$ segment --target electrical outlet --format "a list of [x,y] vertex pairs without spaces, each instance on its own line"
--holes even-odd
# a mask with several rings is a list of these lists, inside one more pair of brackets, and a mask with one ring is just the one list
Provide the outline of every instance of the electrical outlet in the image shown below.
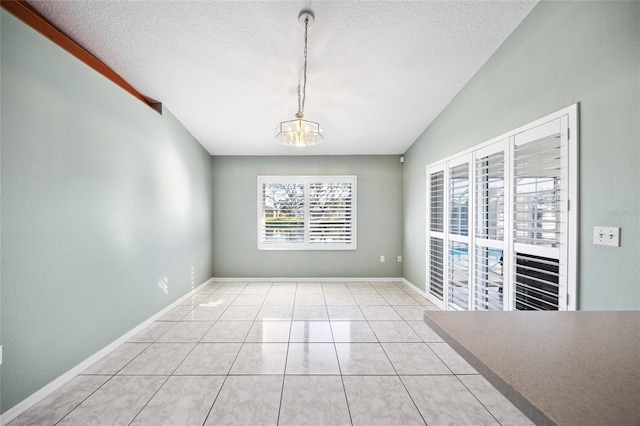
[[400,255],[398,256],[397,257],[397,262],[401,263],[402,261],[402,256]]
[[385,262],[385,257],[386,256],[382,255],[380,257],[380,262]]
[[620,246],[620,227],[613,227],[595,226],[594,229],[594,241],[593,241],[595,245],[600,245],[618,247]]

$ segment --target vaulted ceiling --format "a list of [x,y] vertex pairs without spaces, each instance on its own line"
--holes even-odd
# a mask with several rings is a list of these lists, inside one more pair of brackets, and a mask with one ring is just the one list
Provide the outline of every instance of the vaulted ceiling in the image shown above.
[[[162,102],[212,155],[308,155],[403,154],[534,7],[538,0],[480,1],[98,1],[30,1],[31,5],[64,32],[113,69],[144,95]],[[294,118],[297,107],[296,86],[302,70],[304,29],[298,22],[298,13],[308,7],[315,13],[315,23],[309,28],[308,79],[305,118],[322,123],[326,142],[315,147],[294,148],[279,146],[273,138],[275,126],[281,121]]]

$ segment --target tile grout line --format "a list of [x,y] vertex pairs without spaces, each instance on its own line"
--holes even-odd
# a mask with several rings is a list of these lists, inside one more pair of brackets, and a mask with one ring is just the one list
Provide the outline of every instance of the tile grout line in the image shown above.
[[288,359],[290,344],[291,334],[293,323],[293,318],[295,307],[295,299],[297,296],[297,282],[296,285],[296,289],[294,293],[294,303],[292,311],[292,317],[290,322],[289,331],[289,335],[287,341],[287,348],[285,356],[284,370],[283,370],[281,391],[277,417],[276,424],[279,425],[280,421],[280,417],[282,410],[286,373]]

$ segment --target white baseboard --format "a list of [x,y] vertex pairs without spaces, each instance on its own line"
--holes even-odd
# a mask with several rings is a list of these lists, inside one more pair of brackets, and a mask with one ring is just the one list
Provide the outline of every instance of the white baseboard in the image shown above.
[[398,277],[330,277],[252,277],[214,277],[211,281],[220,282],[249,282],[247,283],[256,282],[359,282],[363,281],[376,282],[383,282],[387,281],[402,282],[404,278]]
[[152,323],[188,298],[202,288],[214,280],[210,279],[205,282],[135,327],[125,334],[60,376],[2,414],[0,420],[0,424],[4,426],[24,412],[64,385],[97,361],[140,332]]
[[420,289],[412,283],[404,278],[402,278],[402,282],[409,288],[418,294],[428,300],[428,296],[426,292]]

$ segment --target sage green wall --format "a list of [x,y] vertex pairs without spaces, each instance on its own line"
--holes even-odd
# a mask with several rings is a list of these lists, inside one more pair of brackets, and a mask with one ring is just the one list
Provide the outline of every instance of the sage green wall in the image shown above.
[[210,156],[170,113],[158,114],[20,22],[3,10],[1,14],[1,245],[2,255],[1,332],[4,353],[1,380],[3,412],[50,382],[211,277],[211,217],[212,195]]
[[[218,277],[402,277],[402,264],[397,262],[397,256],[402,254],[402,166],[399,161],[399,156],[279,156],[275,157],[213,157],[214,189],[215,206],[213,211],[214,237],[213,273]],[[357,175],[357,251],[258,251],[257,246],[257,175]],[[380,255],[386,255],[386,263],[379,262]]]
[[[521,24],[407,152],[404,170],[404,228],[405,278],[420,288],[425,289],[425,221],[426,165],[468,148],[579,101],[580,163],[579,310],[605,310],[640,309],[640,215],[639,194],[640,170],[640,2],[547,2],[538,4]],[[594,225],[622,227],[622,241],[619,249],[592,245]]]

